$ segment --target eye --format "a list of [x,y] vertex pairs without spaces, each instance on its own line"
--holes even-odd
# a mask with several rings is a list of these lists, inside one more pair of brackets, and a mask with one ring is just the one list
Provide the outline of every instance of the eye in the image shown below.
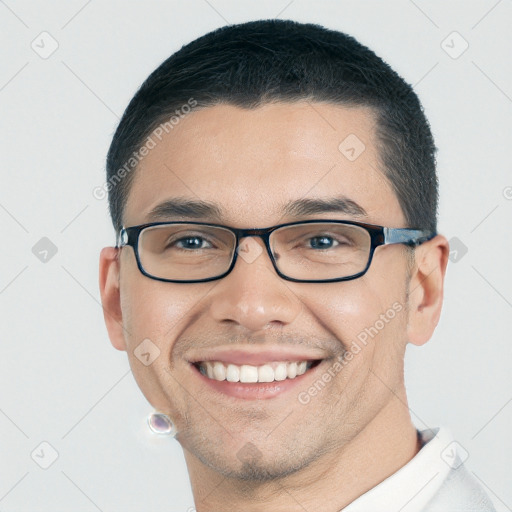
[[320,250],[324,249],[324,250],[337,248],[338,249],[345,249],[357,245],[355,241],[349,237],[340,234],[333,236],[326,234],[320,234],[307,238],[306,243],[309,244],[308,248],[316,249]]
[[[166,247],[171,247],[176,246],[180,249],[188,249],[197,250],[212,247],[211,243],[204,238],[200,236],[190,236],[172,240],[170,240]],[[208,247],[203,246],[202,243],[208,244]]]
[[317,249],[328,249],[333,247],[335,243],[338,243],[333,237],[325,235],[321,235],[310,238],[309,242],[312,248]]

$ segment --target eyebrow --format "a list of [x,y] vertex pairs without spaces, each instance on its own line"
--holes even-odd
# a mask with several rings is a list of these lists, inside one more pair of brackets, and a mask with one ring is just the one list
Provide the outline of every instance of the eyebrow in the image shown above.
[[358,217],[366,216],[367,212],[363,208],[354,201],[344,196],[321,199],[315,198],[308,198],[291,201],[284,206],[283,213],[290,216],[295,217],[310,215],[320,213],[333,212],[346,214]]
[[[157,205],[147,213],[147,219],[149,222],[169,219],[177,216],[196,219],[207,218],[218,221],[222,221],[224,217],[222,208],[215,203],[201,200],[195,200],[179,197],[164,201]],[[329,198],[305,198],[291,201],[284,205],[282,209],[282,214],[291,217],[299,217],[330,212],[340,213],[358,217],[368,216],[366,210],[354,201],[344,196]]]

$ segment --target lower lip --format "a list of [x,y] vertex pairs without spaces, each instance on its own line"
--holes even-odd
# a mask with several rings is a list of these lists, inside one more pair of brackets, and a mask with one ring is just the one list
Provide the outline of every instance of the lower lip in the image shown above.
[[314,367],[308,370],[303,374],[292,379],[286,379],[282,381],[276,381],[268,383],[252,383],[230,382],[226,380],[220,381],[211,379],[204,375],[192,364],[192,368],[199,377],[206,384],[216,391],[235,398],[250,400],[256,400],[273,398],[293,389],[296,385],[301,383],[316,371],[322,365],[323,360]]

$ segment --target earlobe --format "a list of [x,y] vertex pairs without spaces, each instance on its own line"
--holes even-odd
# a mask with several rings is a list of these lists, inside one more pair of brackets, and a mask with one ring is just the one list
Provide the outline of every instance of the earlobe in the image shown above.
[[443,235],[438,235],[417,248],[415,256],[415,266],[411,273],[411,277],[409,285],[409,304],[407,334],[409,342],[416,345],[422,345],[430,339],[439,320],[442,307],[445,276],[449,252],[449,243]]
[[109,337],[112,344],[117,350],[126,350],[126,341],[124,335],[122,312],[120,298],[119,260],[118,255],[119,249],[112,247],[104,247],[100,253],[99,270],[99,285],[104,317]]

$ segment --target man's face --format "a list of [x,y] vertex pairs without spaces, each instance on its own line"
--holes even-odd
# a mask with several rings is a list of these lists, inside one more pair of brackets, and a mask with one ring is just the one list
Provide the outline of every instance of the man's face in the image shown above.
[[[264,479],[288,474],[348,443],[378,415],[385,415],[394,388],[400,390],[407,321],[407,258],[403,245],[378,246],[367,274],[352,281],[328,283],[299,283],[283,280],[276,273],[260,238],[241,240],[247,258],[239,257],[232,273],[218,281],[190,284],[158,282],[139,273],[131,246],[122,249],[120,259],[120,293],[125,345],[133,373],[145,396],[157,410],[165,412],[175,421],[187,458],[199,461],[226,475]],[[251,111],[223,104],[189,114],[146,156],[138,167],[125,209],[124,224],[128,226],[149,222],[148,213],[159,203],[177,198],[216,203],[223,218],[175,216],[159,220],[188,220],[218,223],[237,228],[267,227],[281,223],[313,219],[352,220],[391,227],[405,227],[404,217],[395,194],[383,175],[376,149],[373,117],[367,109],[303,102],[270,104]],[[266,384],[217,383],[200,373],[194,363],[203,360],[229,362],[232,356],[240,363],[275,366],[279,361],[316,360],[315,365],[300,377]],[[341,211],[328,211],[295,217],[281,214],[288,202],[305,199],[331,199],[343,196],[367,211],[363,216]],[[143,339],[150,339],[161,354],[147,367],[133,353]],[[351,151],[355,135],[366,147],[357,146]],[[243,396],[244,387],[254,389]]]

